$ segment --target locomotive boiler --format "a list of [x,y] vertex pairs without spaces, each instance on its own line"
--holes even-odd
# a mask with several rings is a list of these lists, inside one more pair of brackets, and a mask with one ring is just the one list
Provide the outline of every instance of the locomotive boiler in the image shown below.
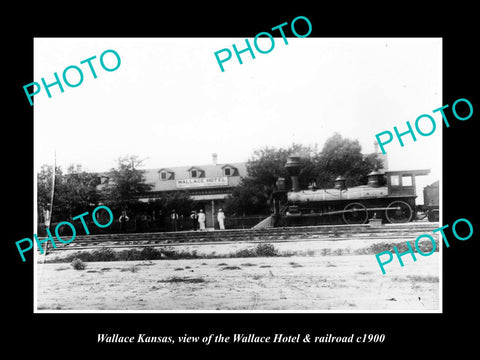
[[[292,180],[292,188],[290,192],[285,189],[285,180],[280,178],[277,182],[277,188],[273,194],[273,201],[274,207],[273,226],[302,226],[326,224],[364,224],[373,219],[377,219],[385,223],[404,223],[416,219],[417,208],[415,202],[416,197],[415,177],[429,174],[431,170],[412,170],[379,172],[375,170],[368,174],[368,184],[347,188],[344,178],[340,176],[335,180],[333,188],[327,189],[316,188],[315,182],[310,184],[309,189],[300,190],[298,178],[301,166],[300,158],[296,156],[289,157],[285,166]],[[430,221],[438,221],[438,196],[437,203],[423,210]],[[435,210],[437,215],[435,219]]]

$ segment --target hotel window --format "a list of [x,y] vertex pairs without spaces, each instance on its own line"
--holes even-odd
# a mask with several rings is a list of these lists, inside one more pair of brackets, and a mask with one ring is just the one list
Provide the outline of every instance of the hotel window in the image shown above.
[[167,180],[167,172],[163,171],[161,172],[160,173],[160,179],[163,180]]
[[224,175],[227,176],[231,176],[231,168],[227,167],[225,168],[224,169]]
[[193,178],[197,178],[198,176],[197,170],[191,170],[191,177]]

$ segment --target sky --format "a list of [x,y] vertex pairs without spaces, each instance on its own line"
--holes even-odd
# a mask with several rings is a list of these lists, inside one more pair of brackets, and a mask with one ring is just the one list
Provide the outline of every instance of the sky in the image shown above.
[[[324,142],[336,132],[347,138],[359,140],[364,153],[374,152],[375,134],[398,127],[401,132],[407,130],[406,121],[414,125],[418,116],[429,113],[436,121],[438,129],[429,137],[418,136],[416,143],[408,136],[403,137],[406,146],[401,147],[396,139],[386,146],[391,170],[431,169],[431,174],[420,181],[426,185],[441,178],[441,151],[442,127],[441,114],[431,112],[442,105],[442,38],[288,38],[288,46],[281,37],[275,39],[275,47],[269,54],[260,54],[254,47],[255,59],[247,52],[242,54],[243,65],[234,56],[223,64],[225,71],[221,72],[213,52],[236,45],[239,50],[246,47],[245,38],[34,38],[34,81],[52,83],[56,71],[60,79],[66,66],[75,65],[82,69],[85,80],[76,88],[65,86],[62,94],[57,85],[50,88],[52,97],[48,98],[44,88],[34,97],[35,169],[46,163],[52,164],[55,150],[57,163],[65,169],[71,164],[81,164],[86,171],[106,171],[116,166],[118,157],[130,154],[144,159],[144,168],[156,168],[207,164],[211,163],[212,153],[218,153],[218,163],[246,162],[255,149],[266,147],[287,147],[294,143],[323,146]],[[103,70],[99,62],[100,54],[109,49],[115,50],[121,58],[119,69],[109,72]],[[96,55],[92,63],[98,76],[94,79],[88,65],[79,62]],[[116,65],[115,57],[110,53],[105,55],[105,63],[109,68]],[[271,41],[265,38],[258,42],[261,49],[268,49]],[[75,71],[69,70],[68,79],[73,83],[77,82]],[[421,127],[426,133],[431,125],[425,123]]]

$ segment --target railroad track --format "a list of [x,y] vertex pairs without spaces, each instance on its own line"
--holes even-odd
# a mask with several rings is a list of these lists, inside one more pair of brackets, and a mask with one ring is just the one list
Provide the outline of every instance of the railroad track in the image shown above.
[[78,250],[98,248],[128,248],[153,246],[157,247],[164,246],[201,245],[222,244],[248,242],[250,243],[267,242],[318,241],[333,241],[370,239],[375,240],[383,239],[388,240],[413,240],[421,234],[431,234],[432,230],[438,228],[440,224],[433,222],[415,222],[402,224],[386,224],[378,227],[374,227],[367,224],[361,225],[331,225],[300,227],[289,227],[279,228],[203,231],[190,231],[147,233],[110,234],[88,235],[77,235],[74,241],[69,244],[57,243],[57,250]]

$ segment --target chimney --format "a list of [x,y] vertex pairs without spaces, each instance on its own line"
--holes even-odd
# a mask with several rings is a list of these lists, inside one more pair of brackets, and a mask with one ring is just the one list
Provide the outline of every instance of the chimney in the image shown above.
[[218,159],[217,153],[213,153],[212,156],[212,160],[214,165],[217,165],[217,157]]

